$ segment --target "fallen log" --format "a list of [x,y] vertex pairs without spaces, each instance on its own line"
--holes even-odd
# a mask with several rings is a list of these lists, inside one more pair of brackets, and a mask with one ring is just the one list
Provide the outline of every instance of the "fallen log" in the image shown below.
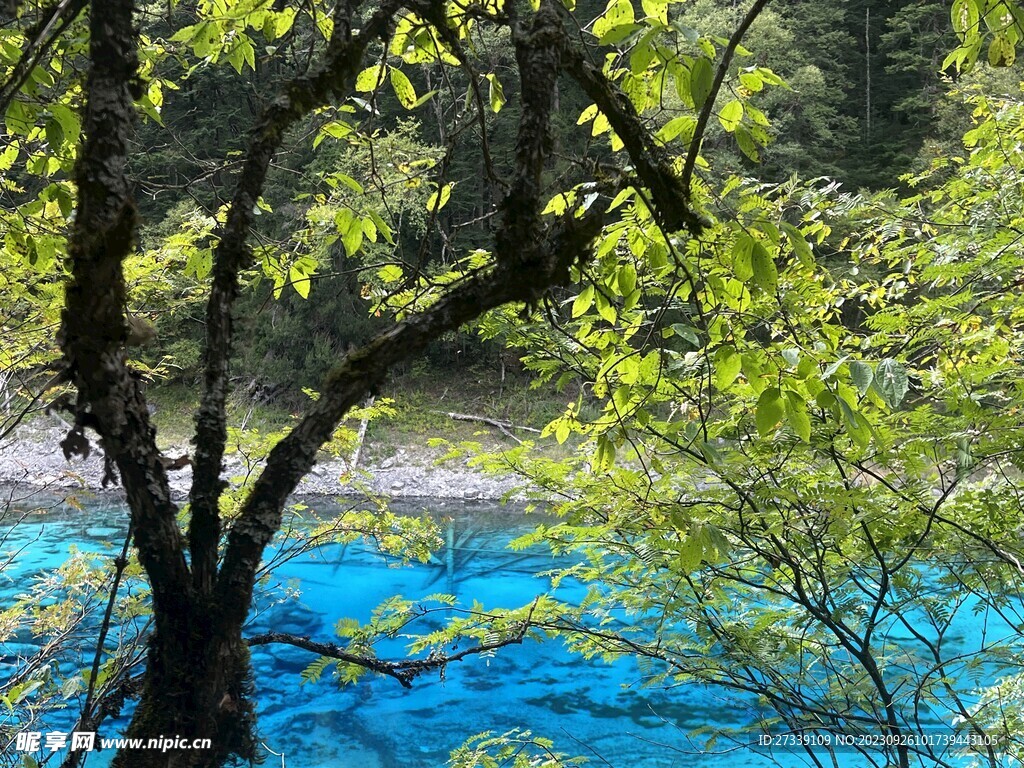
[[522,442],[509,430],[515,429],[540,434],[541,430],[530,427],[515,424],[511,422],[491,418],[479,415],[449,412],[433,411],[436,413],[441,413],[454,420],[476,422],[495,427],[508,437],[520,443]]

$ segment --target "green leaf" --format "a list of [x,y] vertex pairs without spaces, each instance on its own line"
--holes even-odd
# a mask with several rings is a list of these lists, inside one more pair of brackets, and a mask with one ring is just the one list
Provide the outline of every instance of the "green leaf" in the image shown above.
[[361,220],[355,219],[347,231],[342,234],[342,242],[346,252],[346,255],[350,257],[355,255],[361,248],[364,235]]
[[744,112],[744,108],[741,101],[734,99],[725,105],[720,111],[718,116],[721,123],[727,132],[733,132],[740,126]]
[[696,329],[691,326],[680,323],[675,323],[670,326],[673,332],[688,342],[695,347],[700,347],[701,343]]
[[637,274],[635,266],[631,263],[626,263],[619,269],[617,273],[619,292],[622,296],[628,296],[633,293],[636,288],[637,280]]
[[849,436],[859,447],[864,448],[870,443],[871,435],[871,429],[869,424],[862,414],[855,411],[843,397],[837,398]]
[[988,59],[991,66],[996,67],[1011,67],[1015,60],[1015,46],[1008,36],[1000,32],[994,36],[990,44],[988,52]]
[[653,42],[653,30],[648,30],[633,46],[630,56],[630,70],[635,75],[639,75],[647,69],[655,57],[656,51]]
[[697,120],[691,116],[685,115],[669,120],[658,132],[656,137],[665,143],[670,142],[681,136],[684,143],[689,144],[693,137]]
[[606,213],[614,210],[621,206],[624,202],[636,194],[636,189],[633,187],[628,187],[617,194],[606,210]]
[[212,254],[211,249],[193,250],[186,260],[184,271],[187,274],[192,274],[199,280],[203,279],[211,272],[213,263]]
[[767,385],[767,381],[763,374],[763,366],[762,364],[763,352],[759,351],[751,351],[742,355],[742,371],[748,383],[755,392],[759,394],[763,392]]
[[12,142],[0,152],[0,170],[5,171],[11,168],[18,157],[20,153],[20,146],[16,143]]
[[495,75],[492,73],[487,75],[487,79],[489,84],[489,99],[491,108],[494,113],[500,112],[506,101],[501,83]]
[[45,130],[46,140],[51,150],[56,153],[60,152],[65,142],[65,136],[63,128],[58,120],[51,118],[45,123]]
[[866,394],[874,379],[874,375],[870,365],[861,361],[854,361],[850,363],[850,370],[851,380],[861,395]]
[[774,292],[778,279],[778,273],[773,259],[765,247],[759,242],[755,241],[752,248],[751,257],[752,276],[754,284],[766,292]]
[[169,38],[169,42],[190,42],[199,35],[199,33],[208,25],[206,23],[195,25],[187,26],[180,29]]
[[898,361],[887,358],[879,363],[874,376],[874,386],[890,408],[896,409],[902,401],[907,393],[909,386],[908,376],[904,367]]
[[352,210],[343,207],[335,213],[334,222],[343,244],[347,255],[351,257],[358,251],[362,244],[363,234],[362,223],[360,219],[356,217]]
[[614,467],[616,449],[614,443],[611,442],[607,435],[602,434],[597,439],[597,445],[592,464],[593,471],[598,473],[606,471]]
[[721,391],[728,390],[736,380],[742,368],[742,357],[733,346],[724,346],[718,350],[715,356],[713,382],[716,388]]
[[289,280],[292,286],[299,295],[304,299],[308,298],[311,284],[306,273],[296,266],[292,266],[289,271]]
[[627,23],[613,27],[604,33],[598,42],[603,45],[615,45],[625,40],[638,31],[644,29],[643,26],[633,23]]
[[611,305],[604,293],[597,292],[595,296],[596,302],[596,307],[599,315],[609,323],[614,325],[617,319],[617,312],[615,307]]
[[756,240],[745,231],[741,231],[737,236],[732,249],[733,267],[733,271],[738,279],[745,282],[751,279],[753,275],[752,256],[753,250],[756,244]]
[[407,109],[412,109],[416,106],[417,100],[417,96],[414,87],[406,74],[398,69],[392,68],[390,71],[390,78],[393,89],[397,98],[401,105]]
[[953,28],[962,39],[970,35],[976,35],[979,31],[978,27],[980,19],[979,9],[975,0],[955,0],[951,8],[951,19]]
[[367,214],[376,227],[378,231],[388,243],[394,245],[393,233],[390,227],[379,214],[371,210]]
[[401,267],[393,264],[382,266],[377,272],[377,276],[385,283],[392,283],[400,281],[403,277],[404,273]]
[[758,400],[755,413],[755,421],[758,432],[761,436],[765,436],[772,432],[785,415],[785,409],[779,388],[772,387],[764,390]]
[[365,93],[374,91],[380,84],[383,81],[384,67],[378,64],[363,69],[357,76],[354,87],[356,91]]
[[450,199],[453,183],[447,183],[438,190],[431,194],[426,205],[427,209],[431,212],[438,211],[444,207]]
[[337,139],[342,138],[352,133],[354,129],[348,123],[337,121],[332,121],[321,127],[320,131],[314,141],[313,146],[315,150],[327,135]]
[[745,156],[754,162],[759,162],[760,158],[759,152],[756,144],[750,131],[741,126],[735,132],[736,143]]
[[764,79],[757,71],[752,72],[747,72],[739,74],[739,79],[743,87],[752,92],[760,92],[764,87]]
[[811,424],[809,414],[805,402],[795,392],[788,392],[785,405],[787,419],[794,432],[798,435],[803,442],[810,443],[811,431]]
[[70,192],[66,186],[62,185],[58,185],[55,192],[56,199],[62,215],[66,218],[70,217],[74,207],[73,199]]
[[703,106],[710,94],[713,86],[714,72],[710,61],[704,57],[699,57],[692,63],[690,74],[690,90],[695,109],[700,110]]
[[255,49],[250,39],[247,37],[244,39],[243,50],[245,61],[248,66],[251,70],[255,70],[256,65],[255,58]]
[[794,226],[783,221],[779,227],[786,233],[791,247],[802,265],[809,268],[814,267],[815,263],[813,253],[810,245],[799,230]]
[[26,135],[32,130],[35,120],[34,112],[21,101],[16,98],[13,99],[8,107],[5,117],[7,132],[11,134]]
[[593,304],[595,290],[593,285],[588,285],[578,294],[572,305],[571,316],[575,319],[587,312]]
[[414,104],[412,105],[412,109],[415,109],[421,106],[431,99],[438,93],[438,89],[434,89],[429,91],[418,97]]
[[633,6],[630,0],[611,0],[606,9],[604,14],[595,21],[592,28],[592,32],[597,38],[602,39],[615,27],[634,23],[635,19]]
[[641,5],[647,17],[654,19],[663,24],[668,24],[668,7],[671,0],[641,0]]
[[598,108],[596,104],[591,104],[582,111],[577,121],[576,125],[582,125],[595,119],[598,114]]
[[336,172],[330,175],[330,178],[339,182],[358,194],[364,194],[365,191],[362,185],[350,176],[341,172]]
[[53,116],[58,122],[63,130],[64,136],[67,141],[72,144],[77,143],[81,129],[81,123],[77,114],[70,108],[63,104],[51,104],[50,111]]

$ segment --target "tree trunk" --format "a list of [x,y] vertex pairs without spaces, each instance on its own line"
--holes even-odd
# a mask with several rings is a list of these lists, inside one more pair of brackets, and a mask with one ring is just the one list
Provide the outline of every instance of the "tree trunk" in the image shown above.
[[101,436],[109,475],[116,470],[126,491],[139,558],[151,582],[156,629],[151,639],[144,695],[128,729],[130,738],[153,739],[211,739],[212,750],[121,749],[114,762],[119,768],[138,766],[169,768],[215,768],[233,754],[253,755],[252,707],[248,700],[251,676],[247,648],[241,639],[241,622],[225,623],[212,600],[193,586],[177,515],[139,381],[128,366],[125,344],[128,334],[124,311],[127,290],[122,269],[124,258],[134,250],[135,208],[125,174],[135,107],[132,93],[137,75],[137,33],[133,24],[133,0],[93,0],[90,21],[90,68],[87,88],[86,137],[76,168],[79,201],[69,246],[71,279],[66,291],[61,338],[69,373],[79,391],[75,422],[64,449],[85,452],[84,427],[94,427]]
[[[249,760],[256,758],[255,717],[252,701],[252,673],[248,648],[238,631],[226,636],[216,630],[210,618],[216,613],[199,610],[188,621],[164,620],[151,641],[145,687],[125,737],[147,740],[154,738],[181,739],[182,747],[163,751],[148,749],[121,749],[113,763],[113,768],[219,768],[233,755]],[[192,748],[198,739],[210,739],[210,748]]]

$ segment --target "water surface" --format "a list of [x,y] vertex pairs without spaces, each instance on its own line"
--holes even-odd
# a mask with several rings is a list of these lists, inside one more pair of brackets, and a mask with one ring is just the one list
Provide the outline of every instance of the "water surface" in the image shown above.
[[[776,753],[774,762],[755,749],[720,742],[717,753],[701,753],[702,739],[689,738],[690,731],[708,726],[735,728],[754,722],[761,712],[754,701],[716,689],[690,686],[662,690],[642,689],[637,665],[626,659],[612,665],[586,661],[567,652],[558,641],[528,643],[503,649],[492,657],[473,656],[449,666],[443,680],[436,672],[417,679],[409,691],[390,678],[368,676],[354,685],[341,687],[328,678],[301,685],[300,672],[316,657],[308,652],[284,645],[253,647],[260,729],[271,764],[300,768],[433,768],[444,764],[451,750],[475,733],[522,728],[553,739],[559,751],[589,756],[592,765],[620,768],[708,768],[807,764],[801,753]],[[247,634],[276,630],[327,642],[338,641],[332,627],[343,616],[365,621],[380,602],[396,593],[412,600],[440,592],[452,593],[467,608],[475,599],[488,608],[515,608],[546,592],[570,603],[582,597],[583,587],[567,579],[554,591],[549,578],[540,574],[559,564],[544,550],[511,552],[504,545],[533,525],[520,511],[438,500],[410,506],[405,512],[428,511],[451,520],[446,544],[430,563],[402,564],[361,543],[325,546],[281,565],[268,585],[270,592],[257,600]],[[12,568],[2,574],[5,600],[22,591],[27,580],[61,564],[72,549],[110,553],[125,535],[125,508],[109,501],[90,505],[86,511],[57,510],[31,517],[7,532],[2,551],[21,551]],[[377,646],[380,657],[402,658],[406,641],[396,640]],[[87,766],[103,768],[113,755],[92,753]],[[854,753],[843,755],[843,767],[862,764]],[[283,586],[297,592],[296,598],[278,602]],[[105,736],[126,724],[125,720],[105,726]],[[69,727],[57,714],[54,728]]]

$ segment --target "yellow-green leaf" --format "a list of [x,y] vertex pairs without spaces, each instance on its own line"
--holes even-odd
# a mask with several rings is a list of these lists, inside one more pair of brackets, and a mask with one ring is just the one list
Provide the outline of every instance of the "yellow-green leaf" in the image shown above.
[[498,113],[506,102],[501,83],[493,73],[487,75],[489,86],[489,99],[491,108],[494,113]]
[[595,290],[593,285],[589,285],[581,291],[576,298],[573,303],[571,311],[571,317],[576,318],[587,312],[593,304]]
[[787,419],[794,432],[805,442],[810,442],[811,430],[811,424],[809,414],[805,403],[796,393],[788,391],[785,406]]
[[372,92],[379,86],[383,79],[384,69],[380,64],[364,68],[358,75],[355,82],[355,90],[361,92]]
[[431,194],[427,202],[427,209],[432,212],[442,209],[450,199],[453,183],[447,183],[438,190]]
[[393,89],[399,102],[407,109],[413,109],[417,102],[417,97],[415,89],[408,77],[399,69],[392,68],[390,71],[390,78]]
[[377,276],[385,283],[393,283],[402,279],[404,273],[401,267],[393,264],[382,266],[377,272]]
[[613,28],[627,24],[631,24],[635,21],[633,5],[629,0],[611,0],[606,9],[605,13],[595,21],[592,30],[593,34],[600,39],[604,37]]
[[731,132],[735,131],[739,126],[742,120],[744,109],[742,102],[735,99],[725,105],[719,113],[719,120],[726,131]]
[[773,259],[765,247],[759,242],[755,241],[751,253],[752,276],[754,284],[767,292],[774,292],[778,279],[778,273]]
[[308,298],[310,287],[310,281],[305,273],[293,265],[289,271],[289,280],[292,286],[299,295],[304,299]]
[[719,349],[715,356],[713,379],[715,387],[721,391],[729,389],[738,377],[742,367],[743,357],[731,346],[726,346]]
[[624,296],[629,296],[635,290],[637,282],[637,274],[635,266],[631,263],[627,263],[618,270],[618,285],[620,294]]
[[711,93],[714,77],[714,73],[710,61],[703,56],[695,60],[691,67],[690,76],[690,90],[695,109],[700,110]]

